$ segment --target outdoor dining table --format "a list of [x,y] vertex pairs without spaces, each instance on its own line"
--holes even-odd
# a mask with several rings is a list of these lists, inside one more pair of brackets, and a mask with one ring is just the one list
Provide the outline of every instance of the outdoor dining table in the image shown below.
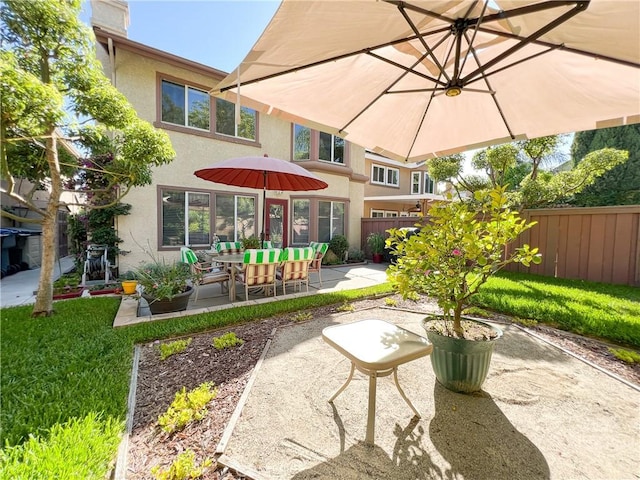
[[397,373],[398,366],[413,360],[429,355],[434,348],[427,339],[405,329],[383,320],[373,319],[368,319],[347,324],[335,325],[324,328],[322,332],[322,339],[351,361],[350,373],[346,381],[329,400],[331,404],[338,395],[344,391],[350,382],[356,369],[369,376],[369,392],[366,435],[365,442],[369,444],[374,444],[375,424],[376,390],[377,378],[393,374],[395,384],[400,394],[416,416],[420,417],[419,413],[407,397],[398,382]]
[[236,286],[235,277],[238,270],[238,266],[243,264],[244,260],[244,253],[240,253],[242,254],[220,255],[215,257],[215,262],[222,264],[228,267],[230,272],[229,294],[229,298],[230,302],[234,302],[236,298]]

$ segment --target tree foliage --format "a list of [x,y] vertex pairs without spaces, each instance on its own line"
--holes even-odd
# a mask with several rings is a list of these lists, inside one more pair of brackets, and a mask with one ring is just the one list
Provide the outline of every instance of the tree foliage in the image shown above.
[[[65,204],[61,197],[66,187],[76,187],[67,180],[80,178],[88,171],[100,171],[106,180],[103,191],[118,192],[112,199],[112,205],[132,187],[146,185],[152,181],[152,167],[168,163],[175,155],[167,135],[139,118],[126,99],[106,78],[95,55],[92,32],[78,19],[82,0],[5,0],[0,7],[1,44],[0,51],[0,93],[2,100],[0,135],[0,171],[5,182],[1,191],[28,208],[39,217],[29,221],[42,224],[42,264],[40,282],[34,314],[50,314],[52,310],[52,274],[56,240],[55,236],[57,213]],[[32,201],[35,191],[46,188],[50,193],[46,207],[40,208]],[[30,192],[19,192],[15,185],[18,178],[27,178],[35,185]],[[3,209],[2,216],[18,221],[23,219]],[[95,159],[88,161],[78,154],[79,149]],[[100,162],[100,155],[110,154],[110,162]],[[93,204],[100,208],[107,208],[111,203]]]
[[640,204],[640,124],[631,125],[580,132],[576,133],[571,149],[571,154],[575,165],[579,166],[588,153],[605,148],[614,148],[629,151],[629,160],[619,165],[605,173],[573,199],[572,204],[579,206],[594,206]]
[[557,205],[570,201],[574,196],[595,182],[597,178],[616,166],[624,163],[628,157],[627,152],[613,149],[605,149],[589,154],[585,159],[584,163],[567,172],[551,173],[540,168],[547,162],[557,163],[559,155],[558,149],[562,140],[562,136],[549,136],[490,147],[476,152],[472,159],[473,168],[484,172],[486,176],[464,175],[462,171],[464,156],[459,154],[432,160],[429,167],[429,174],[437,181],[447,181],[452,183],[460,195],[461,190],[474,194],[499,187],[505,188],[511,204],[520,208],[538,208]]

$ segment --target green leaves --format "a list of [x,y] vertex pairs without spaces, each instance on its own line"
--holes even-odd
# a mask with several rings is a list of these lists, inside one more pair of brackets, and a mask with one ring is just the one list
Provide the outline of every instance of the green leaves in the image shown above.
[[388,268],[389,281],[405,298],[416,293],[424,293],[435,298],[446,315],[458,321],[463,308],[488,278],[509,263],[518,262],[525,264],[539,263],[540,259],[537,248],[532,249],[527,245],[516,249],[510,254],[505,253],[505,247],[533,225],[520,218],[519,213],[507,208],[506,187],[497,187],[487,192],[475,192],[474,201],[455,201],[435,203],[428,212],[429,223],[422,226],[420,232],[408,239],[404,238],[403,232],[395,229],[390,230],[389,244],[397,246],[398,262]]

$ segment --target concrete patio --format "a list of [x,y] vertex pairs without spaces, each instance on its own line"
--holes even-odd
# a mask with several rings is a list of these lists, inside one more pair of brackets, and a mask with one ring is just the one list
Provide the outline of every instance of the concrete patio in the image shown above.
[[323,327],[365,319],[385,319],[416,333],[424,334],[420,322],[424,314],[378,308],[358,312],[334,314],[278,330],[245,391],[246,403],[229,427],[219,446],[220,462],[241,471],[255,480],[278,479],[511,479],[638,479],[640,460],[640,387],[633,388],[512,325],[504,326],[504,337],[498,342],[484,390],[475,396],[449,392],[436,382],[429,358],[422,358],[400,366],[398,375],[401,386],[423,417],[416,417],[398,393],[390,376],[378,380],[375,444],[364,443],[367,416],[368,378],[357,372],[348,388],[331,405],[327,401],[344,382],[349,372],[349,360],[321,340]]
[[[253,293],[250,289],[249,302],[254,303],[266,303],[296,296],[314,295],[319,293],[355,289],[378,285],[386,281],[386,264],[355,264],[351,265],[322,267],[322,286],[320,286],[317,274],[311,273],[308,293],[305,286],[294,292],[292,287],[288,286],[286,298],[282,293],[282,288],[279,283],[276,297],[270,296],[266,297],[261,291]],[[219,283],[201,286],[196,303],[194,293],[190,299],[186,311],[155,315],[151,315],[147,308],[140,308],[136,296],[124,296],[114,322],[114,328],[144,322],[160,320],[232,308],[236,306],[246,305],[244,288],[238,287],[236,301],[230,304],[228,293],[222,291]]]

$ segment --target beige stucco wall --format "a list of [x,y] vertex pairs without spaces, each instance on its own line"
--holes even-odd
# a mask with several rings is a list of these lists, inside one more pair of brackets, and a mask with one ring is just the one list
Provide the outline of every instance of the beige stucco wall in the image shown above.
[[[256,211],[259,217],[263,209],[261,192],[257,190],[230,187],[201,180],[193,175],[194,171],[225,159],[242,156],[260,156],[266,153],[270,156],[290,160],[292,131],[291,124],[262,114],[259,118],[259,147],[241,144],[167,130],[176,154],[175,160],[170,164],[154,169],[152,186],[133,189],[123,201],[132,204],[131,214],[118,218],[117,227],[119,235],[124,241],[119,247],[128,253],[119,258],[120,272],[135,267],[141,262],[151,260],[145,250],[150,250],[154,256],[170,260],[179,258],[179,251],[158,251],[158,210],[157,206],[158,186],[182,187],[212,191],[242,193],[257,196]],[[156,104],[157,72],[200,85],[213,88],[217,81],[212,77],[154,59],[145,57],[129,50],[116,48],[115,65],[115,85],[131,102],[141,118],[153,123],[156,119]],[[364,187],[362,183],[350,182],[349,177],[325,172],[313,172],[329,184],[327,189],[316,192],[266,192],[269,198],[288,199],[292,196],[318,197],[348,202],[347,237],[352,245],[360,246],[360,218],[362,214]],[[351,144],[350,157],[350,166],[354,173],[365,174],[364,148]],[[109,69],[109,58],[104,48],[98,45],[98,54],[109,78],[113,78]],[[257,224],[261,224],[261,219],[256,217]]]

